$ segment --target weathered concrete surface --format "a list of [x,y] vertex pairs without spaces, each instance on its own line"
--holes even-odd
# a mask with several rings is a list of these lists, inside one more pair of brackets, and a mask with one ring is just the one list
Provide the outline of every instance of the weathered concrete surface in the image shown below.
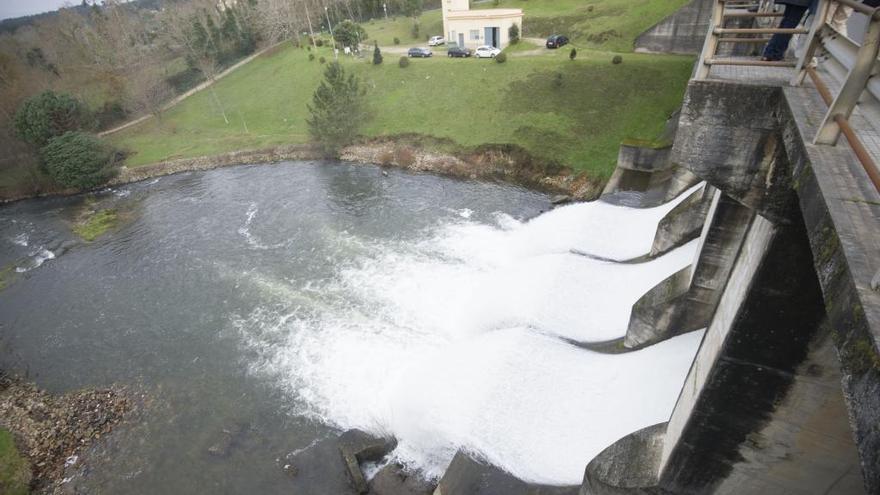
[[707,81],[691,81],[684,99],[678,133],[673,149],[673,161],[686,165],[696,175],[763,216],[775,222],[789,221],[795,210],[795,196],[792,189],[793,179],[779,123],[782,106],[779,87],[722,83]]
[[653,148],[622,144],[619,150],[617,166],[606,184],[601,196],[602,200],[609,203],[641,208],[654,207],[669,201],[700,181],[694,174],[670,161],[671,147]]
[[602,451],[590,462],[585,471],[584,481],[579,495],[658,495],[664,493],[657,485],[660,460],[662,452],[666,423],[660,423],[637,431],[622,438]]
[[624,344],[629,349],[635,349],[650,345],[680,334],[708,326],[717,306],[754,214],[751,210],[713,189],[712,200],[709,204],[700,238],[699,254],[694,264],[664,280],[635,303],[632,310]]
[[286,469],[292,476],[292,492],[301,495],[321,495],[330,494],[345,495],[365,494],[370,490],[360,466],[361,463],[379,460],[396,447],[396,441],[392,438],[379,438],[359,430],[348,430],[338,437],[324,439],[286,459],[288,465]]
[[564,487],[539,485],[527,483],[492,465],[475,459],[463,452],[458,451],[440,481],[433,495],[577,495],[580,490],[579,486]]
[[690,54],[697,54],[701,51],[708,29],[713,0],[693,0],[677,11],[659,22],[637,37],[634,44],[635,51],[640,52]]
[[650,253],[652,257],[658,256],[684,244],[696,238],[700,235],[713,199],[715,191],[713,187],[705,185],[692,193],[662,218],[659,222]]
[[821,291],[811,265],[811,252],[803,224],[777,226],[760,217],[752,226],[711,325],[700,348],[667,427],[659,486],[674,493],[832,493],[835,486],[859,487],[859,477],[850,475],[858,461],[845,416],[832,413],[843,409],[833,351],[828,345]]

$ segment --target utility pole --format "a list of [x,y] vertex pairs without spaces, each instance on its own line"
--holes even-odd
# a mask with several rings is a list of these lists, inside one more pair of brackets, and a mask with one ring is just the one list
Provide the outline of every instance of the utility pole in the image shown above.
[[331,38],[333,41],[333,46],[334,56],[335,60],[338,60],[338,50],[336,47],[336,41],[333,35],[332,26],[329,16],[328,8],[325,4],[324,9],[328,24],[328,28],[330,32]]

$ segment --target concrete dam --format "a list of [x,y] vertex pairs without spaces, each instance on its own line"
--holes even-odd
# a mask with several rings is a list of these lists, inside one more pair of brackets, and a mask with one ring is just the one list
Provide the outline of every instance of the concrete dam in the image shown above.
[[[880,43],[880,12],[851,0],[840,2],[853,9],[845,36],[830,24],[830,2],[820,1],[816,14],[792,32],[801,35],[787,61],[759,61],[756,49],[781,13],[768,4],[717,0],[694,0],[637,39],[636,50],[700,54],[679,113],[670,118],[665,135],[656,145],[623,144],[620,149],[617,169],[603,192],[602,202],[646,209],[677,200],[658,223],[649,253],[635,259],[608,261],[638,263],[652,260],[694,241],[698,246],[691,263],[659,282],[633,304],[625,337],[603,342],[570,342],[598,353],[620,354],[649,348],[685,333],[705,331],[668,420],[621,436],[587,463],[581,485],[551,486],[525,482],[463,451],[457,452],[433,494],[577,494],[582,495],[673,494],[880,494],[880,173],[880,83],[874,80]],[[356,430],[306,451],[293,464],[340,463],[348,475],[340,482],[363,494],[372,489],[359,466],[377,460],[394,447],[394,439],[375,439]]]

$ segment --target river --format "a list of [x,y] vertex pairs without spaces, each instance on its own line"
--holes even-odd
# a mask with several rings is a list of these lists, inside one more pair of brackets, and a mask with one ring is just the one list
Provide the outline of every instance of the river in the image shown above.
[[[548,196],[514,186],[460,180],[336,162],[288,162],[179,174],[86,195],[31,200],[0,207],[0,264],[17,274],[0,295],[0,368],[20,372],[52,392],[117,383],[141,386],[154,398],[143,421],[124,427],[92,458],[91,472],[73,482],[95,493],[288,493],[289,481],[279,466],[285,455],[348,427],[393,433],[400,441],[395,458],[428,476],[439,476],[458,447],[478,453],[524,479],[557,484],[578,483],[588,460],[620,436],[668,418],[701,336],[695,332],[632,354],[602,355],[571,345],[570,341],[598,341],[623,336],[633,302],[655,284],[692,261],[697,241],[647,263],[619,264],[572,254],[572,249],[622,261],[649,251],[658,219],[675,204],[640,210],[594,202],[552,209]],[[70,229],[83,207],[117,209],[125,220],[121,228],[85,244]],[[219,452],[210,450],[226,436],[235,439]]]

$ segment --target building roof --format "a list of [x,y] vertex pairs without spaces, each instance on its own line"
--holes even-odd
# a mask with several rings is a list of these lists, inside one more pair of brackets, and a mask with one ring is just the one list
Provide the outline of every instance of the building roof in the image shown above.
[[522,17],[523,13],[522,9],[511,9],[483,9],[473,10],[451,11],[447,12],[447,19],[451,20],[468,19],[486,19],[512,17]]

